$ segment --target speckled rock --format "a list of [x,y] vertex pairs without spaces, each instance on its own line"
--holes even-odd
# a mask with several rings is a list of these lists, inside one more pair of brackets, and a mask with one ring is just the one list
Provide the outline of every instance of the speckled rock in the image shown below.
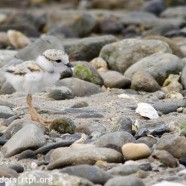
[[147,72],[143,71],[138,71],[132,76],[131,85],[131,89],[133,89],[139,91],[156,92],[154,91],[160,90],[160,87],[156,80]]
[[54,130],[58,132],[59,133],[68,133],[73,134],[75,132],[76,126],[74,122],[74,121],[69,118],[63,117],[59,118],[58,118],[54,120],[53,121],[49,128],[50,130]]
[[73,76],[80,79],[90,82],[95,83],[93,84],[101,85],[99,86],[103,85],[103,81],[101,77],[97,71],[92,65],[87,62],[79,61],[78,61],[74,63],[75,66],[73,70]]
[[102,79],[103,77],[104,84],[106,87],[115,88],[125,88],[129,87],[131,83],[130,79],[124,76],[120,73],[116,71],[109,71],[101,73]]
[[53,169],[63,167],[67,165],[89,164],[91,165],[92,164],[96,163],[96,161],[101,160],[109,162],[122,162],[123,160],[121,153],[118,152],[112,149],[106,148],[84,147],[86,148],[65,147],[67,148],[60,148],[53,150],[50,156],[50,162],[48,166],[48,169]]
[[168,53],[156,53],[154,54],[153,54],[140,60],[136,63],[131,66],[126,70],[125,75],[126,76],[130,78],[131,78],[134,73],[140,70],[146,71],[152,75],[158,83],[159,85],[163,85],[163,84],[165,80],[169,75],[170,74],[178,74],[181,70],[182,69],[184,64],[182,63],[178,57],[172,54]]
[[158,160],[165,165],[169,167],[170,167],[174,168],[178,166],[178,163],[176,159],[168,152],[164,150],[155,150],[154,152],[153,150],[152,157],[153,157]]
[[186,144],[185,137],[181,136],[177,136],[173,134],[168,134],[163,136],[158,140],[158,142],[156,144],[155,148],[158,150],[165,150],[167,151],[175,157],[178,158],[182,158],[186,156]]
[[93,84],[93,83],[78,79],[79,78],[66,78],[61,80],[56,83],[57,86],[65,86],[71,89],[74,96],[85,96],[95,94],[101,92],[101,90],[100,86]]
[[100,53],[100,57],[102,57],[108,64],[110,69],[118,71],[122,73],[124,73],[129,67],[137,62],[141,59],[147,56],[151,55],[155,53],[160,52],[172,53],[172,52],[167,43],[161,41],[155,40],[150,40],[130,39],[124,39],[126,40],[119,41],[111,44],[105,45],[102,49]]
[[182,91],[183,90],[183,86],[182,85],[179,81],[180,81],[180,75],[174,74],[170,74],[166,80],[164,81],[163,86],[161,90],[166,93],[169,94],[172,92],[178,92],[178,93]]
[[125,159],[130,160],[135,160],[143,158],[146,158],[150,156],[151,155],[151,151],[149,147],[145,144],[141,143],[142,144],[138,143],[127,143],[123,145],[122,148],[122,152],[124,156]]
[[36,148],[40,147],[46,143],[46,141],[42,129],[37,126],[33,124],[32,124],[24,126],[22,129],[21,129],[9,139],[9,141],[3,146],[1,150],[5,157],[9,157],[21,152],[24,150],[31,148]]

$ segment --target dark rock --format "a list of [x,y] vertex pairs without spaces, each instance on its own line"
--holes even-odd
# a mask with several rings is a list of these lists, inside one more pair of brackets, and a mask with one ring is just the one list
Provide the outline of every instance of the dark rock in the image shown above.
[[27,159],[37,159],[37,157],[36,153],[32,150],[26,150],[22,152],[18,155],[18,160]]
[[125,88],[129,87],[131,83],[130,79],[124,76],[120,73],[115,71],[106,71],[108,72],[101,73],[101,75],[104,81],[104,85],[107,87],[114,88]]
[[137,131],[135,135],[135,136],[137,139],[143,136],[153,135],[154,136],[160,136],[167,132],[170,132],[170,129],[166,123],[162,122],[150,122],[148,123],[147,121],[146,125],[145,125],[139,129]]
[[50,144],[44,145],[46,146],[41,147],[34,151],[35,154],[45,154],[52,150],[60,147],[64,147],[69,146],[75,142],[77,140],[68,140],[70,141],[65,140],[67,141],[62,141]]
[[120,117],[114,126],[113,131],[125,131],[131,134],[132,134],[132,122],[131,118],[130,118],[126,116],[121,116],[123,117]]
[[91,37],[80,39],[76,39],[64,40],[63,43],[65,50],[70,56],[72,59],[78,61],[78,60],[83,61],[89,61],[98,56],[103,46],[105,46],[105,45],[116,41],[116,39],[114,36],[110,35],[108,35],[104,36]]
[[158,14],[159,16],[161,12],[166,8],[165,4],[163,0],[153,0],[149,1],[145,2],[145,3],[142,8],[143,11],[146,11],[154,14],[158,16]]
[[56,100],[61,100],[70,99],[74,98],[74,97],[70,89],[66,87],[63,86],[55,88],[49,92],[48,96],[53,99]]
[[81,80],[77,78],[65,78],[67,79],[63,79],[57,82],[57,86],[61,86],[62,85],[67,87],[72,90],[73,95],[76,96],[86,96],[94,94],[101,92],[101,90],[100,86],[94,84],[86,81]]
[[178,166],[178,162],[177,161],[170,153],[165,150],[155,150],[154,152],[153,150],[152,157],[155,157],[153,158],[157,159],[162,163],[169,167],[174,168]]
[[95,184],[104,184],[107,180],[111,178],[111,175],[103,171],[97,167],[96,166],[86,165],[75,165],[77,166],[72,166],[64,168],[61,170],[60,171],[60,172],[70,174],[68,175],[72,175],[84,178],[94,183]]
[[95,145],[99,147],[103,147],[112,148],[120,152],[121,152],[121,148],[125,143],[134,142],[135,142],[135,138],[129,133],[124,131],[119,131],[121,132],[114,132],[106,134],[102,136],[97,140],[94,143]]
[[[147,56],[149,56],[153,54],[158,52],[162,52],[171,53],[171,50],[167,43],[157,40],[151,40],[131,39],[125,39],[114,43],[105,45],[101,50],[100,54],[99,56],[103,58],[108,64],[111,70],[120,71],[118,72],[124,73],[130,66]],[[137,70],[143,70],[146,68],[142,67]],[[153,63],[154,65],[154,60]]]
[[147,72],[143,71],[137,71],[137,72],[133,74],[131,82],[131,89],[133,89],[139,91],[154,92],[161,89],[160,88],[160,87],[156,80]]
[[150,163],[143,163],[139,165],[139,168],[144,171],[152,171],[152,167]]
[[0,145],[3,146],[8,140],[4,138],[0,138]]
[[76,126],[74,122],[74,121],[69,118],[63,117],[59,118],[58,118],[54,120],[53,121],[49,128],[51,132],[51,130],[53,130],[57,131],[59,133],[68,133],[73,134],[75,132]]
[[14,170],[18,173],[20,173],[24,172],[24,167],[20,164],[13,164],[15,165],[11,165],[8,167]]
[[171,112],[176,112],[178,108],[177,105],[171,102],[172,103],[160,101],[158,102],[157,102],[154,104],[153,105],[154,108],[158,111],[162,112],[163,114],[167,114]]
[[98,85],[102,86],[103,85],[103,81],[101,77],[97,71],[92,65],[87,62],[79,61],[78,61],[74,63],[75,65],[74,69],[73,70],[73,75],[76,79],[77,78],[90,82],[91,82]]
[[118,162],[118,163],[123,161],[123,157],[122,157],[121,153],[118,152],[112,149],[106,148],[94,148],[90,147],[78,148],[67,147],[65,148],[59,148],[52,151],[50,158],[50,163],[48,166],[48,168],[49,170],[62,167],[69,165],[88,164],[94,164],[99,160],[110,162]]
[[120,176],[112,178],[104,185],[107,186],[145,186],[145,185],[141,179],[133,176],[127,176],[123,177]]
[[186,168],[186,158],[184,157],[180,159],[179,158],[179,163],[185,166]]
[[140,70],[144,70],[146,72],[150,73],[155,79],[158,83],[159,85],[163,85],[163,84],[165,80],[169,75],[170,74],[178,74],[181,70],[182,69],[184,64],[182,63],[178,57],[172,54],[166,53],[156,53],[154,54],[149,56],[142,59],[128,68],[125,73],[126,76],[130,78],[131,78],[134,73]]

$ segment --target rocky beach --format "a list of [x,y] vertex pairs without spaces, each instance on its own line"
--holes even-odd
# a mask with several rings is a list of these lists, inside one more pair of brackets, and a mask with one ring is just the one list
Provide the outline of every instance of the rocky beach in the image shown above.
[[[0,7],[0,186],[85,186],[186,186],[186,181],[186,43],[186,0],[180,0],[28,0],[0,0]],[[34,60],[47,49],[55,49],[64,50],[69,56],[70,62],[73,66],[73,70],[66,69],[61,72],[61,77],[56,83],[42,91],[33,94],[33,104],[39,114],[45,118],[52,119],[52,124],[47,126],[31,120],[25,99],[26,95],[22,90],[16,92],[12,85],[7,82],[2,72],[5,66],[12,61],[25,61]]]

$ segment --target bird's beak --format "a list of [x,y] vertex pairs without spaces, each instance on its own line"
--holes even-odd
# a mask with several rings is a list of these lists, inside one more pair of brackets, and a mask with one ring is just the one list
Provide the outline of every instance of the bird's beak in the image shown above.
[[72,68],[73,66],[71,63],[67,63],[66,65],[67,67]]

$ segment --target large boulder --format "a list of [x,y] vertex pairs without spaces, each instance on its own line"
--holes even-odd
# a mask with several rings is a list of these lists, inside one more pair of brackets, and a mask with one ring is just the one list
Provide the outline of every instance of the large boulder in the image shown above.
[[124,75],[130,78],[134,75],[133,74],[137,72],[138,71],[142,71],[142,70],[151,74],[159,84],[160,85],[162,85],[167,77],[170,75],[168,74],[178,74],[181,70],[183,67],[184,63],[182,63],[180,59],[176,56],[172,54],[168,53],[157,53],[153,54],[140,60],[127,69]]
[[158,40],[152,40],[132,39],[127,39],[110,44],[109,44],[103,47],[100,53],[100,57],[102,57],[108,64],[110,69],[124,73],[129,67],[145,57],[158,52],[168,53],[172,53],[172,51],[168,45],[168,44],[162,41]]

